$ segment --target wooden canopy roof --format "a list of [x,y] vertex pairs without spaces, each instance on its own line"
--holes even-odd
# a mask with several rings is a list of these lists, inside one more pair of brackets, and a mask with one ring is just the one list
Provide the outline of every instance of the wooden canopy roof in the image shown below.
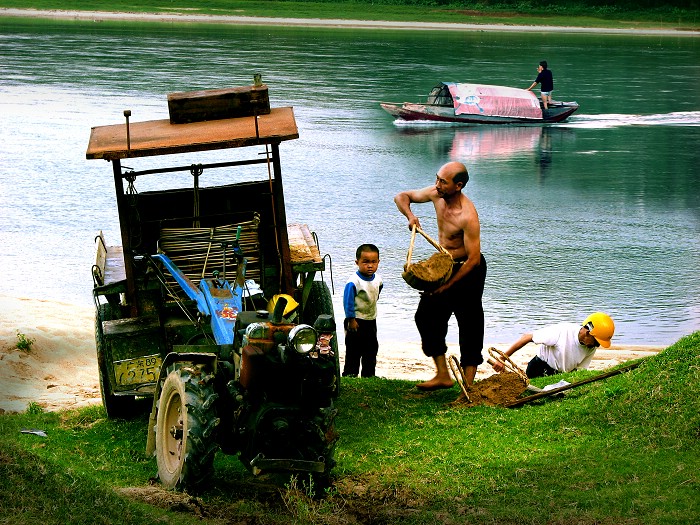
[[264,115],[197,122],[182,124],[171,124],[168,119],[130,123],[127,136],[127,125],[123,124],[93,127],[86,153],[86,159],[102,159],[109,160],[162,155],[251,146],[258,144],[275,143],[298,138],[298,131],[292,107],[272,108],[269,114]]

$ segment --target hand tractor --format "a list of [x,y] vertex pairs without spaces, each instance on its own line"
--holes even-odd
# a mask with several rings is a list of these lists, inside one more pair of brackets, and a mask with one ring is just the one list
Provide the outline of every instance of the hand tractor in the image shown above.
[[[102,401],[109,418],[134,416],[143,397],[153,399],[147,432],[147,453],[156,455],[159,480],[169,489],[198,489],[209,479],[217,451],[238,456],[252,474],[283,471],[308,473],[324,484],[329,478],[337,436],[334,423],[340,376],[334,315],[330,291],[325,281],[314,278],[326,268],[316,237],[305,224],[287,224],[280,161],[280,144],[299,137],[292,107],[270,109],[266,86],[256,78],[255,86],[168,94],[170,119],[130,122],[131,110],[124,111],[125,124],[93,127],[86,155],[88,159],[105,159],[111,163],[122,244],[108,245],[102,232],[96,236],[97,252],[92,271],[96,316],[96,344]],[[142,179],[149,176],[147,191],[136,191]],[[159,168],[152,160],[163,157],[171,162]],[[121,165],[127,158],[132,168]]]

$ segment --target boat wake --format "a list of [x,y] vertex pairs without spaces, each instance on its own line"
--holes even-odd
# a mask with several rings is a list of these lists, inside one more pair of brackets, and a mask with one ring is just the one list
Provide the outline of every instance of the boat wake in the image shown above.
[[[687,112],[675,112],[663,114],[640,115],[630,114],[617,114],[579,115],[573,116],[563,122],[552,124],[533,123],[501,124],[496,127],[550,126],[555,127],[601,129],[628,126],[683,126],[696,127],[700,126],[700,111],[689,111]],[[399,118],[393,121],[396,128],[422,128],[467,127],[493,127],[493,124],[471,124],[448,122],[439,122],[427,120],[419,120],[407,121]]]
[[473,124],[469,124],[454,122],[449,122],[429,120],[405,120],[397,117],[393,122],[394,126],[401,129],[403,128],[407,129],[418,128],[446,128],[455,127],[476,126]]
[[640,115],[624,114],[577,115],[558,125],[559,127],[576,128],[587,128],[598,129],[627,126],[688,126],[695,127],[700,126],[700,111],[690,111],[686,112],[675,112],[663,114]]

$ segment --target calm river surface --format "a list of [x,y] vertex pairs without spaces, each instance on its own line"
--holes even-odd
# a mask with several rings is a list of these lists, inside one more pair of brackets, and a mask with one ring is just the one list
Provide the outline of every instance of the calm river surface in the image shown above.
[[[482,248],[489,266],[484,300],[487,344],[513,341],[522,332],[556,320],[580,320],[595,309],[609,312],[617,323],[616,342],[627,344],[669,344],[700,326],[700,39],[684,37],[373,30],[34,21],[0,20],[0,160],[0,295],[54,300],[90,306],[95,233],[102,229],[110,243],[120,242],[110,167],[106,162],[84,160],[91,126],[123,122],[123,109],[132,109],[132,121],[167,117],[167,92],[249,85],[255,72],[269,85],[272,106],[294,106],[301,138],[281,145],[289,222],[305,222],[319,235],[321,252],[331,255],[337,317],[342,317],[342,286],[354,266],[354,249],[364,241],[379,245],[385,289],[380,301],[380,341],[418,341],[412,318],[418,297],[400,278],[410,238],[406,221],[391,201],[398,190],[430,185],[439,166],[450,159],[466,162],[472,176],[466,191],[476,204],[482,223]],[[565,123],[549,127],[462,127],[395,124],[376,102],[418,100],[438,81],[466,81],[525,87],[532,82],[540,59],[547,59],[555,77],[554,99],[578,101],[582,109]],[[416,207],[427,233],[437,236],[432,206]],[[416,258],[433,250],[418,240]],[[137,181],[137,190],[149,190],[148,181]],[[450,328],[450,342],[457,340],[456,327]],[[146,167],[146,161],[133,161],[135,169]]]

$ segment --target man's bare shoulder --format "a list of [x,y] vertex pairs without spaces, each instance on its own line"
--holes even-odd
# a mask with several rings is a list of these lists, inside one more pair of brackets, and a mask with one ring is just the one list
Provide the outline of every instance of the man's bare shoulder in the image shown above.
[[434,186],[428,186],[428,187],[417,189],[407,190],[401,193],[408,197],[411,202],[418,203],[426,203],[432,201],[436,201],[439,197],[438,193]]
[[461,224],[465,224],[474,220],[478,220],[478,214],[474,204],[466,195],[461,194],[458,200],[445,205],[445,214],[451,217],[452,221]]
[[474,204],[472,200],[468,197],[462,193],[463,203],[463,209],[464,213],[463,214],[467,217],[474,219],[474,218],[478,220],[478,213]]

